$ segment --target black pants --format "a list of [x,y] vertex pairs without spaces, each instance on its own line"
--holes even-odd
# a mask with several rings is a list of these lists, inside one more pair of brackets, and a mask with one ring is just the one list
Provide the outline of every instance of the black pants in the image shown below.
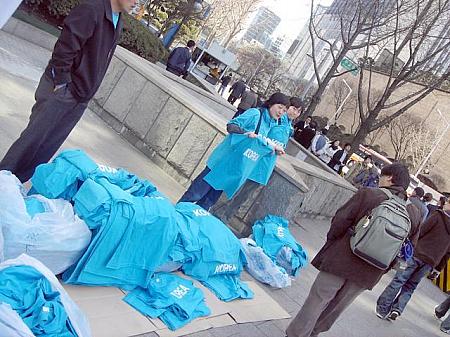
[[231,95],[228,97],[228,101],[230,104],[234,104],[238,98],[238,97]]
[[15,174],[21,182],[25,182],[29,180],[33,174],[36,167],[41,164],[49,161],[61,146],[82,116],[87,106],[85,102],[81,103],[73,96],[67,86],[54,91],[54,83],[45,73],[41,78],[35,94],[36,101],[32,109],[28,125],[22,132],[20,136],[12,145],[0,163],[0,170],[8,170]]

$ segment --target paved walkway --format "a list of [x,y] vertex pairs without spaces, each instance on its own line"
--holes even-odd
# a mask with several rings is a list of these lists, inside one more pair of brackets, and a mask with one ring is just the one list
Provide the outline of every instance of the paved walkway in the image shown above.
[[[10,145],[26,124],[33,101],[33,93],[40,75],[50,55],[50,52],[0,31],[0,157],[2,157]],[[433,307],[446,298],[444,294],[427,280],[422,282],[404,314],[397,322],[391,323],[379,320],[374,313],[374,304],[378,296],[392,277],[392,272],[384,277],[378,286],[371,292],[364,292],[329,332],[321,335],[325,337],[422,337],[445,336],[439,332],[438,323],[433,317]],[[120,137],[91,112],[87,111],[82,120],[64,145],[64,148],[80,148],[85,150],[99,162],[124,168],[154,182],[160,190],[175,200],[182,194],[183,188],[152,162]],[[218,329],[214,329],[189,335],[193,337],[225,337],[229,336],[242,337],[282,337],[289,319],[236,325]],[[298,311],[305,299],[317,271],[309,265],[299,276],[291,288],[276,290],[265,287],[266,291],[292,315]],[[312,257],[323,244],[329,223],[325,221],[309,220],[304,219],[298,226],[292,226],[291,231]],[[153,333],[140,336],[152,337],[157,335]]]

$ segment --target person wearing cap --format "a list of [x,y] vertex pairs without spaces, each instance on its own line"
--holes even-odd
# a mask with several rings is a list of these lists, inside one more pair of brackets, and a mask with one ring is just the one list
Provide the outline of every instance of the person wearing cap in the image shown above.
[[[227,125],[227,130],[229,134],[240,134],[245,135],[250,138],[262,138],[266,139],[271,129],[275,126],[279,125],[279,120],[283,115],[290,104],[289,98],[285,95],[281,93],[275,93],[267,100],[261,108],[251,108],[239,116],[231,120]],[[217,163],[228,159],[227,155],[230,151],[229,137],[227,136],[216,148],[211,155],[208,160],[206,168],[194,179],[188,189],[179,200],[179,202],[192,202],[197,204],[207,210],[215,204],[221,195],[223,191],[216,189],[203,179],[211,172],[212,167],[216,166]],[[278,154],[284,154],[284,147],[274,144],[267,144],[267,146],[272,146],[274,151]]]

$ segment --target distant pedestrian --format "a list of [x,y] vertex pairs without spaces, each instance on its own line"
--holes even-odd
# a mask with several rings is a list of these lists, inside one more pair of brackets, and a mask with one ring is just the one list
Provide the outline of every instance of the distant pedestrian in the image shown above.
[[426,206],[432,202],[433,200],[433,194],[429,192],[425,193],[422,199],[423,203],[424,202]]
[[429,211],[428,216],[429,217],[433,211],[440,209],[443,209],[444,204],[447,202],[447,198],[445,196],[441,196],[437,205],[428,204],[427,207]]
[[41,78],[35,94],[36,102],[32,108],[32,112],[27,126],[22,132],[20,136],[10,148],[0,163],[0,170],[8,170],[15,174],[22,182],[28,181],[33,174],[36,167],[40,164],[48,162],[61,146],[84,113],[90,99],[94,96],[102,81],[112,58],[122,29],[122,13],[129,12],[137,2],[136,0],[91,0],[80,4],[72,9],[64,21],[61,33],[56,43],[50,60]]
[[[386,193],[379,189],[372,189],[364,188],[357,191],[355,195],[339,209],[331,221],[331,225],[327,235],[325,244],[314,258],[312,262],[319,272],[301,309],[288,326],[286,332],[288,337],[315,337],[324,332],[328,331],[339,318],[342,313],[349,307],[358,296],[366,290],[371,290],[379,281],[386,271],[373,266],[352,252],[350,244],[352,229],[368,214],[382,202],[389,199]],[[406,201],[406,190],[409,184],[409,173],[406,167],[397,163],[383,167],[380,186],[388,190],[391,194]]]
[[[435,308],[435,316],[439,319],[443,318],[447,313],[450,309],[450,296],[448,296],[447,299]],[[450,334],[450,315],[441,323],[440,328],[441,331],[447,334]]]
[[311,121],[312,123],[312,118],[311,116],[307,116],[304,121],[300,121],[297,123],[296,123],[294,127],[296,131],[298,131],[296,130],[302,131],[307,128],[310,127]]
[[221,80],[221,84],[219,89],[218,91],[219,95],[223,95],[227,87],[232,79],[232,75],[230,72],[229,74],[224,76]]
[[183,76],[187,75],[191,62],[192,57],[192,53],[195,48],[195,41],[189,40],[186,47],[178,47],[173,49],[168,58],[166,70],[178,76]]
[[249,89],[244,92],[241,98],[241,100],[238,106],[237,111],[233,117],[234,118],[235,118],[247,110],[251,108],[253,108],[257,106],[257,95],[253,91]]
[[346,164],[350,157],[351,145],[352,144],[346,143],[343,149],[338,150],[333,156],[327,165],[340,175],[342,173],[342,169]]
[[351,167],[346,179],[351,182],[354,186],[358,188],[363,187],[378,187],[379,176],[378,171],[375,165],[373,165],[371,156],[367,156],[363,163],[358,163]]
[[327,138],[328,129],[324,128],[319,132],[316,132],[316,134],[312,140],[310,149],[313,154],[318,155],[318,151],[322,150],[326,145],[329,141],[328,136]]
[[317,124],[315,121],[311,121],[306,128],[302,130],[298,129],[297,130],[294,134],[294,139],[306,149],[309,149],[311,145],[313,139],[316,134]]
[[247,87],[244,80],[242,79],[240,80],[239,80],[232,85],[230,89],[230,94],[228,98],[228,102],[231,104],[233,104],[235,103],[237,99],[241,98]]
[[443,209],[433,212],[429,218],[421,225],[419,237],[414,252],[414,257],[405,270],[398,272],[394,278],[379,297],[377,303],[377,316],[384,319],[395,320],[402,314],[406,306],[418,285],[423,278],[430,273],[435,277],[439,276],[439,271],[446,265],[450,254],[450,204],[446,203]]
[[424,202],[422,201],[422,197],[423,197],[425,193],[422,187],[416,187],[413,191],[412,196],[408,199],[417,207],[418,207],[421,212],[422,216],[422,221],[423,223],[426,219],[428,215],[428,209]]
[[339,140],[333,140],[325,145],[321,150],[317,151],[317,154],[320,160],[327,164],[329,163],[336,152],[340,150],[339,146],[340,142]]

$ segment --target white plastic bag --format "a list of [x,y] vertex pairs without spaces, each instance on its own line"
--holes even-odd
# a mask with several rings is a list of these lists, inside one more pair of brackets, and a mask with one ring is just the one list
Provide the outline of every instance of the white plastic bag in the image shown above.
[[26,325],[16,311],[13,310],[9,304],[5,303],[0,303],[0,336],[17,337],[35,337],[35,336]]
[[[79,337],[92,337],[89,324],[87,318],[71,298],[50,270],[39,261],[25,254],[23,254],[15,259],[7,260],[0,264],[0,270],[13,266],[22,265],[31,266],[41,273],[52,285],[52,289],[58,291],[60,294],[61,301],[73,327],[78,336]],[[26,334],[22,335],[19,334],[20,337],[29,337]],[[10,336],[8,335],[0,334],[0,336]]]
[[246,270],[256,279],[261,282],[271,285],[272,287],[281,288],[287,287],[291,285],[291,280],[288,274],[281,268],[276,265],[264,252],[262,248],[257,246],[256,242],[249,238],[240,239],[247,261],[247,265],[245,265]]
[[[51,200],[39,195],[25,196],[25,192],[19,180],[8,171],[0,171],[0,225],[2,229],[4,240],[4,259],[14,258],[24,253],[36,258],[46,265],[54,274],[59,274],[75,263],[80,257],[91,240],[91,233],[84,221],[74,214],[72,205],[67,201],[60,199]],[[31,216],[28,213],[26,204],[31,202],[40,205],[44,211]]]

